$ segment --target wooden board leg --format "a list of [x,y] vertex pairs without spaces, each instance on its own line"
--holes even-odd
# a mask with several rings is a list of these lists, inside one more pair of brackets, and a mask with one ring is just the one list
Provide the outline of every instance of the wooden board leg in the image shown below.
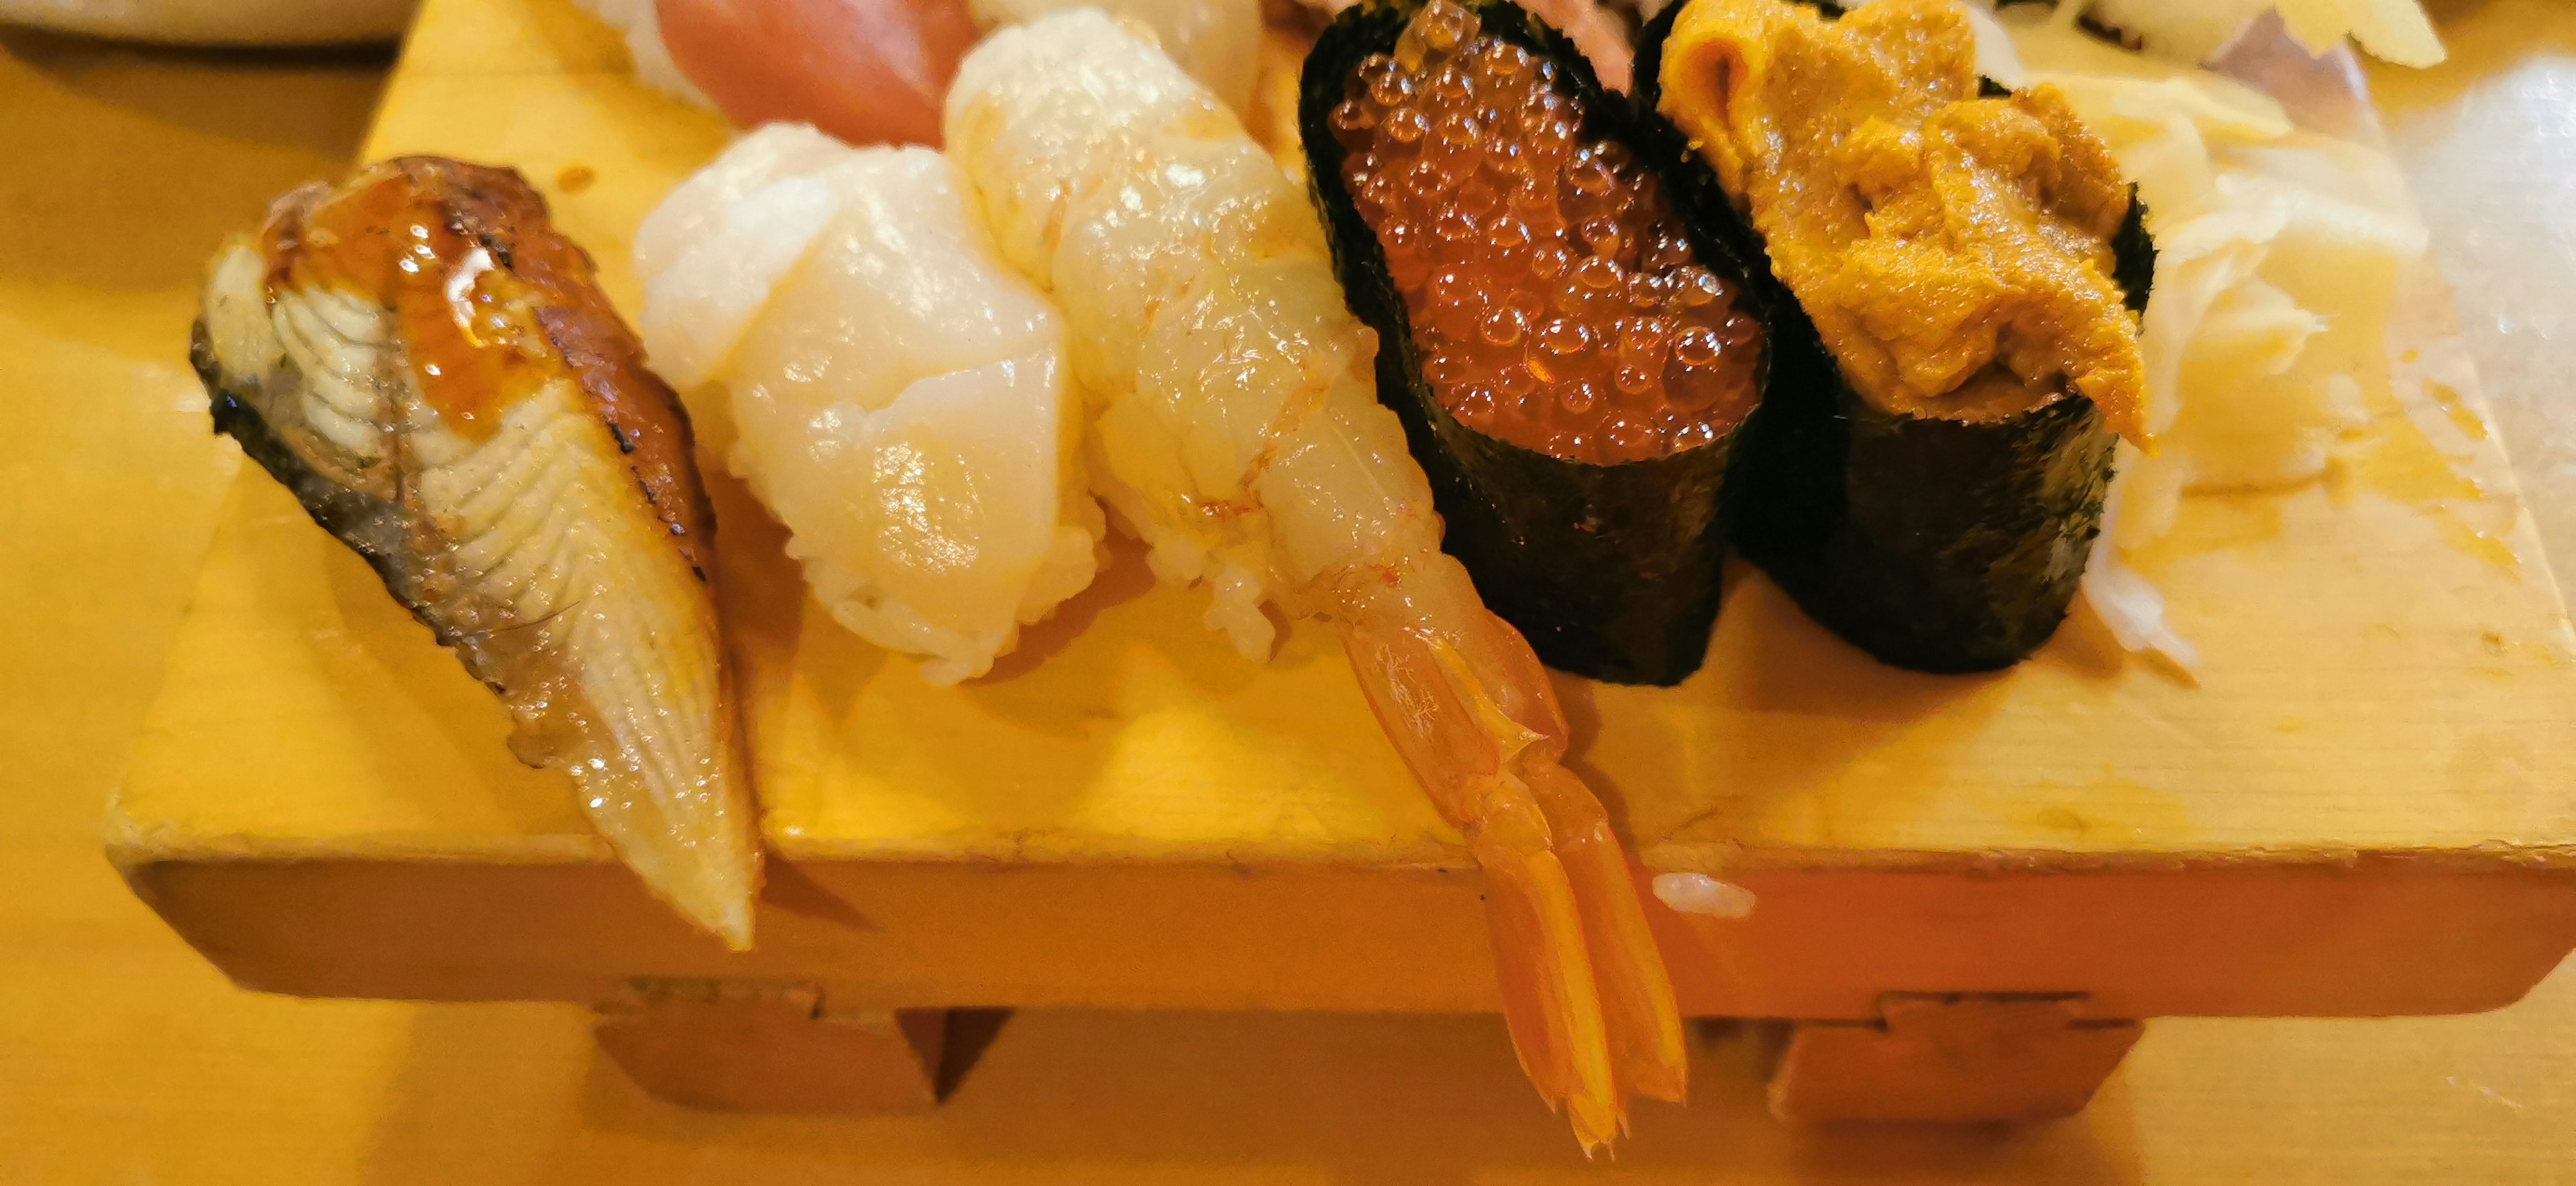
[[1813,1121],[1983,1122],[2047,1120],[2079,1113],[2142,1033],[2140,1022],[2084,1018],[2082,996],[1955,994],[1891,994],[1881,999],[1881,1022],[1797,1022],[1770,1086],[1771,1109],[1780,1118]]
[[936,1103],[948,1028],[947,1010],[849,1011],[834,1009],[821,989],[808,985],[751,985],[702,981],[653,981],[631,985],[620,997],[600,1005],[593,1033],[598,1044],[638,1085],[657,1097],[683,1105],[741,1111],[792,1113],[857,1113],[924,1108]]

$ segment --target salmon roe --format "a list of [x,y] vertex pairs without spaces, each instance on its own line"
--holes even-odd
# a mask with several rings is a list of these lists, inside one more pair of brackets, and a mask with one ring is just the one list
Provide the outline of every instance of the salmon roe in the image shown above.
[[1426,378],[1442,407],[1484,435],[1567,460],[1611,464],[1661,457],[1721,440],[1753,407],[1761,328],[1739,305],[1736,285],[1702,266],[1659,182],[1616,141],[1583,139],[1575,89],[1560,67],[1499,36],[1481,35],[1477,16],[1450,0],[1433,0],[1402,31],[1392,53],[1365,58],[1328,120],[1346,153],[1341,172],[1346,190],[1383,249],[1391,278],[1404,299]]

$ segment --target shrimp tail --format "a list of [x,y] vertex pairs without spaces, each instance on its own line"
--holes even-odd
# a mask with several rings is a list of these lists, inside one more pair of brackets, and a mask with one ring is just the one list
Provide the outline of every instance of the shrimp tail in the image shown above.
[[1463,638],[1365,620],[1346,627],[1345,643],[1373,709],[1447,819],[1463,831],[1488,885],[1486,904],[1506,1020],[1523,1070],[1549,1105],[1563,1108],[1587,1154],[1605,1146],[1626,1130],[1625,1098],[1632,1093],[1678,1102],[1684,1098],[1686,1057],[1675,997],[1646,922],[1633,875],[1598,798],[1560,762],[1566,732],[1543,672],[1509,625],[1480,612],[1483,628]]
[[1583,913],[1564,863],[1553,849],[1548,821],[1524,788],[1515,788],[1519,802],[1498,806],[1472,833],[1471,848],[1489,883],[1486,906],[1507,1025],[1523,1071],[1551,1107],[1563,1107],[1587,1156],[1624,1133],[1626,1122],[1598,983],[1585,933]]
[[1523,775],[1549,821],[1558,859],[1565,868],[1583,926],[1609,1038],[1615,1079],[1622,1091],[1674,1103],[1686,1101],[1686,1059],[1682,1027],[1672,986],[1646,921],[1634,874],[1612,831],[1600,801],[1570,772],[1552,760],[1531,765]]
[[[966,58],[947,105],[947,143],[963,162],[1000,252],[1061,304],[1076,342],[1071,365],[1095,415],[1097,483],[1155,545],[1164,579],[1210,579],[1229,615],[1269,602],[1291,617],[1331,620],[1385,734],[1440,815],[1461,832],[1490,885],[1486,899],[1507,1019],[1521,1062],[1545,1100],[1564,1108],[1588,1151],[1619,1136],[1629,1093],[1681,1096],[1682,1033],[1666,973],[1645,928],[1637,887],[1599,802],[1562,764],[1569,730],[1546,671],[1520,635],[1489,612],[1466,569],[1440,550],[1441,525],[1424,472],[1407,455],[1403,423],[1375,397],[1376,342],[1334,282],[1326,239],[1312,209],[1205,88],[1098,10],[1076,9],[997,33]],[[1234,221],[1263,228],[1239,244],[1216,246],[1204,228]]]

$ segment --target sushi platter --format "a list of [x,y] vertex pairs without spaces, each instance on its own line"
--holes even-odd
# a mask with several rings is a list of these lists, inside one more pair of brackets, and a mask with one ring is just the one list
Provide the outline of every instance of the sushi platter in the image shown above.
[[[766,854],[746,951],[688,923],[621,863],[563,774],[514,759],[512,713],[386,591],[401,575],[341,545],[287,487],[247,464],[232,489],[107,833],[111,859],[179,933],[245,987],[308,996],[567,1001],[603,1007],[602,1043],[649,1087],[675,1098],[751,1107],[917,1103],[939,1039],[938,1009],[1029,1007],[1503,1012],[1487,930],[1488,853],[1423,791],[1359,672],[1366,636],[1271,611],[1223,623],[1205,591],[1158,580],[1143,544],[1109,533],[1094,578],[963,679],[864,639],[816,595],[787,527],[723,459],[756,428],[676,376],[688,400],[714,533],[711,583]],[[1653,642],[1655,687],[1553,672],[1530,695],[1562,705],[1562,763],[1606,810],[1681,1015],[1796,1022],[1774,1099],[1787,1115],[1980,1120],[2079,1108],[2152,1016],[2370,1016],[2480,1011],[2515,1001],[2576,945],[2576,638],[2469,371],[2433,365],[2455,348],[2441,282],[2425,267],[2400,279],[2390,341],[2426,375],[2369,407],[2312,481],[2190,493],[2124,563],[2159,591],[2161,622],[2191,644],[2148,655],[2088,598],[2001,660],[1890,667],[1825,626],[1764,570],[1737,557],[1668,597],[1720,605],[1706,646]],[[564,0],[426,0],[361,159],[431,154],[516,169],[667,374],[677,364],[635,261],[667,198],[736,140],[724,118],[640,84],[618,34]],[[2301,121],[2368,123],[2323,82],[2346,77],[2314,62],[2265,81]],[[1405,425],[1420,442],[1487,413],[1428,380]],[[1385,349],[1403,326],[1398,281],[1353,303]],[[1626,545],[1582,553],[1584,570],[1516,573],[1513,588],[1579,588]],[[2095,519],[2113,433],[2093,426],[2090,441]],[[1555,641],[1522,624],[1552,666],[1591,643]],[[1278,632],[1266,662],[1247,661],[1243,630]],[[759,1066],[726,1037],[763,1032]],[[1329,233],[1370,234],[1356,213]]]

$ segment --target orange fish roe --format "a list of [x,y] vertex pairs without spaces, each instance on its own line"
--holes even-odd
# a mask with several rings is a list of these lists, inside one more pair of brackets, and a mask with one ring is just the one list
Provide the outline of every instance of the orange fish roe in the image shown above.
[[1382,247],[1393,283],[1403,296],[1426,378],[1440,403],[1460,421],[1486,435],[1559,458],[1602,465],[1651,459],[1722,439],[1753,407],[1761,328],[1738,304],[1736,286],[1701,265],[1660,184],[1616,141],[1583,141],[1576,91],[1560,67],[1501,37],[1481,34],[1477,16],[1449,0],[1433,0],[1403,30],[1391,54],[1370,55],[1356,70],[1329,121],[1346,153],[1342,170],[1346,191]]

